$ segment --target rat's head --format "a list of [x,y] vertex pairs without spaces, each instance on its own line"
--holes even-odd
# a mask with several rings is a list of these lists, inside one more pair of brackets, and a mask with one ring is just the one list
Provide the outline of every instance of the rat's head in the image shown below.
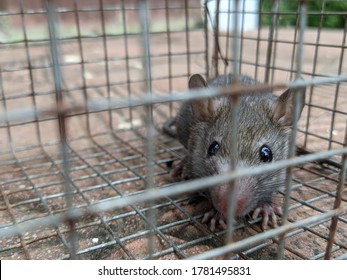
[[[261,94],[252,94],[240,97],[238,127],[237,163],[237,167],[249,167],[262,165],[288,158],[288,145],[293,119],[293,99],[296,92],[300,95],[301,104],[298,108],[301,114],[304,105],[305,89],[301,88],[294,90],[287,90],[277,97],[269,93]],[[193,172],[196,177],[202,177],[225,173],[230,170],[231,153],[232,115],[230,98],[212,98],[208,99],[192,101],[192,113],[199,120],[193,129],[190,147],[192,154]],[[260,202],[270,202],[273,194],[278,188],[284,185],[285,179],[285,170],[283,169],[255,176],[246,177],[236,180],[235,185],[236,216],[242,216],[253,210]],[[228,194],[230,187],[230,183],[213,187],[210,192],[213,204],[219,212],[226,214],[228,207]],[[190,88],[207,87],[206,81],[199,75],[192,75],[189,84]]]

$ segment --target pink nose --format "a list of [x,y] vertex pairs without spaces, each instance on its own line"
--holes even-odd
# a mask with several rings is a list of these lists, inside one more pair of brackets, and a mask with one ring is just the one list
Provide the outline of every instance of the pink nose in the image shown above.
[[236,197],[236,201],[235,216],[241,216],[245,215],[244,211],[246,207],[246,199],[243,197]]
[[[236,217],[240,217],[245,215],[246,214],[245,211],[247,207],[247,198],[243,197],[237,197],[237,194],[236,196],[235,207],[234,212],[235,210],[234,214]],[[217,210],[227,217],[228,214],[228,209],[230,205],[227,202],[228,199],[227,198],[223,198],[219,201],[222,202],[218,204]]]

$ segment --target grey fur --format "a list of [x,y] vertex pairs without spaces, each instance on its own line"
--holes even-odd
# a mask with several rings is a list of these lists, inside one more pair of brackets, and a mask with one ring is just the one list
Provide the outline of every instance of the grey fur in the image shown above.
[[[187,150],[187,156],[183,159],[179,175],[186,179],[205,177],[221,173],[221,166],[229,166],[231,155],[230,150],[232,129],[231,125],[232,111],[230,99],[225,97],[220,97],[211,100],[217,104],[216,108],[207,120],[202,120],[194,110],[200,110],[201,106],[195,106],[194,100],[183,103],[175,119],[177,138]],[[238,166],[249,167],[266,164],[260,160],[259,152],[260,147],[265,144],[272,150],[274,162],[288,157],[288,145],[291,129],[289,124],[292,114],[284,116],[288,119],[285,126],[281,124],[274,112],[280,99],[271,93],[256,93],[248,95],[242,95],[239,100],[238,147],[238,153],[237,158]],[[271,204],[273,193],[286,182],[285,169],[280,171],[262,174],[257,176],[247,177],[236,181],[240,199],[240,211],[235,213],[239,216],[243,216],[258,207]],[[228,203],[227,197],[228,185],[211,187],[210,190],[211,201],[216,210],[225,216]],[[223,87],[232,83],[233,75],[225,75],[208,81],[208,87]],[[214,140],[221,144],[217,156],[208,156],[207,151]],[[245,86],[259,84],[259,82],[247,76],[241,75],[239,79],[240,84]],[[282,99],[282,110],[291,106],[292,99],[284,101],[289,104],[284,104]],[[304,97],[305,88],[297,90]]]

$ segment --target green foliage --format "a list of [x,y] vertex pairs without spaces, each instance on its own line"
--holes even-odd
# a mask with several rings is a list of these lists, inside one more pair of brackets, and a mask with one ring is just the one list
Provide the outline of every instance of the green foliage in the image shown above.
[[[319,27],[322,20],[322,27],[329,28],[342,28],[344,27],[347,15],[347,1],[337,0],[321,1],[323,0],[311,0],[307,2],[308,16],[308,20],[307,24],[311,27]],[[298,18],[297,13],[299,10],[300,0],[281,0],[279,6],[279,18],[278,18],[280,26],[291,26],[296,25]],[[271,0],[262,0],[261,3],[261,12],[266,13],[271,12],[271,3],[275,1]],[[272,19],[272,15],[266,14],[262,14],[262,25],[269,25]]]

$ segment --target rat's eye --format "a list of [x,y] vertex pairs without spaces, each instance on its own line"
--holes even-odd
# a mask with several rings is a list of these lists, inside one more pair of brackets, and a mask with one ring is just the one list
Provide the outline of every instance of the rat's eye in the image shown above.
[[271,149],[266,145],[264,143],[264,146],[263,144],[259,150],[259,152],[260,160],[263,162],[271,162],[273,157]]
[[211,145],[209,146],[208,151],[208,156],[215,156],[220,148],[220,144],[216,141],[213,141]]

